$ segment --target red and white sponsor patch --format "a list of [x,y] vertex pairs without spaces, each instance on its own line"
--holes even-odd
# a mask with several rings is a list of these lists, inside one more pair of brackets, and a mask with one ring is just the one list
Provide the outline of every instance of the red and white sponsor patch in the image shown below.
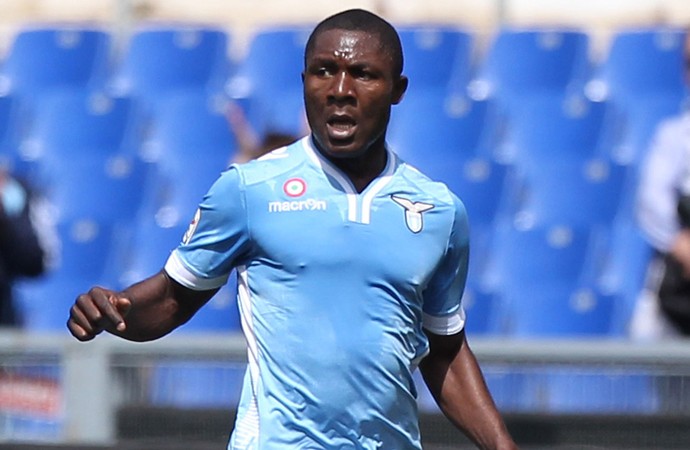
[[284,183],[283,187],[284,193],[290,197],[298,197],[303,195],[306,191],[307,187],[305,181],[300,178],[291,178]]

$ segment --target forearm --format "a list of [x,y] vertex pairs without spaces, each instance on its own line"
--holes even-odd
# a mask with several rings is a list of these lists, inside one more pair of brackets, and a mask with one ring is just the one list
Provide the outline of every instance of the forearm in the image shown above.
[[456,355],[437,356],[423,360],[420,367],[427,385],[442,411],[454,425],[461,429],[480,449],[505,450],[513,450],[517,448],[509,434],[489,392],[477,362],[471,350],[465,341]]
[[126,327],[123,331],[109,330],[111,333],[132,341],[148,341],[157,339],[169,333],[189,320],[203,303],[198,300],[187,295],[181,287],[162,272],[133,285],[124,290],[120,295],[131,300],[131,308],[125,320]]

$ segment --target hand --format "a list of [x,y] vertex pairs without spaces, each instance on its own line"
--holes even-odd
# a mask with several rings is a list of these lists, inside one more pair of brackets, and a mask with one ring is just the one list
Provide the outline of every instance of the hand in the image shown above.
[[76,300],[70,311],[70,315],[67,326],[73,336],[81,341],[89,341],[99,334],[104,330],[114,333],[125,331],[126,327],[125,319],[131,307],[130,300],[113,291],[95,286],[88,293],[80,295]]

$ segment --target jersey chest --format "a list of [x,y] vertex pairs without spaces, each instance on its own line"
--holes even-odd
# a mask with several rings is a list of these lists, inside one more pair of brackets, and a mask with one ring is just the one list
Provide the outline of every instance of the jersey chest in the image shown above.
[[345,193],[328,185],[324,188],[309,188],[316,183],[297,177],[259,187],[260,191],[253,193],[249,206],[252,239],[256,257],[281,270],[295,274],[315,272],[338,273],[357,271],[384,279],[388,282],[423,286],[433,272],[447,245],[451,213],[446,206],[420,200],[419,194],[413,192],[379,191],[374,195]]

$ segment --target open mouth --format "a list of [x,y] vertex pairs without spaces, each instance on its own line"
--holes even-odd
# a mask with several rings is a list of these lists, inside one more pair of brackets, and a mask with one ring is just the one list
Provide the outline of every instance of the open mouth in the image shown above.
[[355,120],[349,116],[333,115],[327,121],[327,128],[330,139],[341,140],[348,139],[352,137],[355,131],[357,125]]

